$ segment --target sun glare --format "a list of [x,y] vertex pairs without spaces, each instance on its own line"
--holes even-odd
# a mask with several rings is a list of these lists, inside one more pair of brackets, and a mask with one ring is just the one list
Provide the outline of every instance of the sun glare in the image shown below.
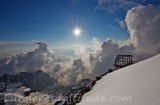
[[74,29],[74,35],[76,36],[80,36],[81,32],[81,30],[79,29]]
[[72,23],[70,28],[66,30],[69,30],[70,32],[71,37],[78,39],[83,37],[84,31],[85,33],[84,27],[82,27],[83,23],[81,22],[82,23],[75,22],[77,21],[72,20]]

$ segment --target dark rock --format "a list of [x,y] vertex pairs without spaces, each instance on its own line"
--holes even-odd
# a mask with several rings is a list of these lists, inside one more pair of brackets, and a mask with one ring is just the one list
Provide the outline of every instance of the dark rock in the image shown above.
[[[1,77],[0,78],[0,83],[5,83],[5,87],[6,86],[9,84],[13,83],[17,83],[19,82],[23,84],[23,86],[28,87],[26,88],[31,88],[32,91],[41,91],[47,87],[51,85],[52,85],[56,86],[58,83],[54,78],[47,73],[46,73],[41,70],[39,70],[33,73],[23,72],[19,73],[21,74],[13,75],[5,74]],[[3,89],[4,90],[0,90],[2,92],[5,90]],[[28,94],[27,92],[26,94]]]

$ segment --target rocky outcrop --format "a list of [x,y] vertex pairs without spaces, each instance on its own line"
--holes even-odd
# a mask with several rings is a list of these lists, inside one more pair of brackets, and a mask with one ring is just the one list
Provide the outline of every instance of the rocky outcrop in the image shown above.
[[33,73],[23,72],[19,73],[21,74],[13,75],[5,74],[1,77],[0,78],[0,91],[1,93],[5,91],[7,85],[14,83],[19,83],[19,82],[23,84],[21,85],[31,89],[33,91],[41,91],[45,88],[51,85],[54,86],[56,86],[58,84],[56,80],[53,77],[46,73],[41,70],[39,70]]

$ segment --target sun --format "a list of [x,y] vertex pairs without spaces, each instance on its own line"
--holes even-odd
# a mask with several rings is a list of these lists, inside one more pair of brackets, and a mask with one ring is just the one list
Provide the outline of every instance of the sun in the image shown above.
[[72,35],[70,36],[76,39],[79,39],[85,37],[83,36],[85,31],[83,25],[83,23],[81,22],[79,23],[78,21],[72,20],[72,23],[69,25],[72,25],[68,27],[71,27],[69,29],[65,28],[71,32],[68,34]]
[[77,28],[78,29],[74,29],[73,32],[75,36],[80,36],[81,34],[81,30]]

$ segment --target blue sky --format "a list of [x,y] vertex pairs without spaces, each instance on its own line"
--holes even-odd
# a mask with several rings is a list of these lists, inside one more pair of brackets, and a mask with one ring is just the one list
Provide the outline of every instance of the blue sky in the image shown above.
[[[139,5],[146,5],[150,4],[154,5],[159,8],[160,2],[157,0],[101,0],[0,0],[0,40],[3,41],[25,41],[23,42],[35,40],[45,41],[49,43],[53,43],[62,44],[74,42],[74,41],[80,43],[85,43],[90,40],[94,37],[97,37],[103,40],[107,39],[108,37],[112,38],[116,40],[123,40],[128,38],[129,34],[126,27],[120,27],[119,22],[125,19],[126,12],[133,7]],[[82,34],[83,38],[74,39],[76,38],[71,37],[71,32],[68,30],[72,30],[73,26],[73,22],[79,24],[85,30]]]

